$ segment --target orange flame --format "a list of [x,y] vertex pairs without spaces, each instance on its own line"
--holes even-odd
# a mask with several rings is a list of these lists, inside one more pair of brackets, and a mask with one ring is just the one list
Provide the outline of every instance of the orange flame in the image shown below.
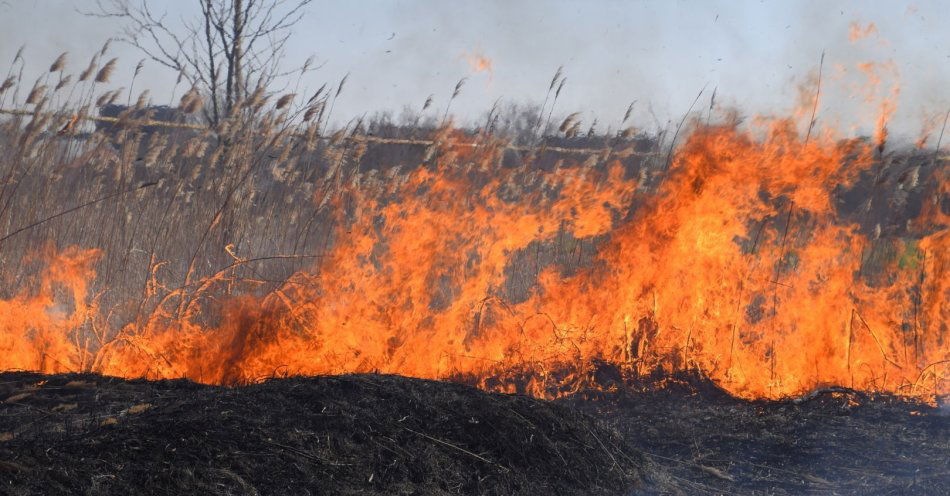
[[[630,375],[698,368],[734,394],[747,397],[780,397],[830,383],[928,398],[947,391],[950,355],[947,215],[936,205],[926,205],[917,221],[917,241],[878,239],[837,215],[836,191],[851,186],[874,162],[874,147],[858,141],[836,141],[828,132],[805,143],[792,120],[773,120],[759,133],[728,126],[698,128],[676,152],[664,181],[657,187],[645,185],[660,169],[645,168],[637,182],[616,161],[600,168],[595,160],[546,172],[499,167],[499,148],[465,155],[451,146],[435,168],[421,168],[383,187],[350,190],[359,207],[354,220],[341,225],[334,248],[311,270],[299,272],[277,290],[262,297],[240,296],[220,300],[220,319],[211,323],[198,309],[202,294],[180,305],[181,293],[172,292],[148,319],[110,330],[88,286],[99,251],[74,248],[49,254],[39,286],[0,303],[0,369],[87,370],[128,377],[186,377],[211,384],[250,381],[279,374],[315,374],[375,371],[433,378],[475,376],[486,389],[510,389],[504,374],[527,373],[529,393],[554,397],[595,363],[610,362]],[[874,277],[869,255],[886,249],[903,253],[882,262],[887,278]],[[512,264],[535,266],[536,280],[512,280]],[[586,249],[590,261],[567,272],[551,260],[582,258]],[[935,172],[935,195],[948,194],[947,177]],[[223,275],[200,284],[210,293]]]
[[464,52],[462,56],[468,63],[471,71],[475,73],[487,72],[489,79],[489,81],[493,79],[493,62],[490,58],[479,52],[474,52],[470,54]]
[[868,23],[866,26],[862,27],[861,24],[855,21],[850,24],[849,29],[849,41],[852,43],[862,40],[878,33],[876,25],[872,22]]

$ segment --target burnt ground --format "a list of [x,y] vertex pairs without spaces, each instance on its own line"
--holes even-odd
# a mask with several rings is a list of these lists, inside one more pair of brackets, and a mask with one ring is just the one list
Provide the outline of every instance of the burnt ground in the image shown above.
[[201,386],[187,381],[130,381],[91,375],[42,376],[30,373],[0,373],[0,494],[269,494],[273,495],[458,494],[622,494],[637,486],[644,462],[612,428],[575,409],[522,396],[491,394],[459,384],[377,375],[277,379],[237,388]]
[[638,387],[609,394],[580,395],[565,402],[616,427],[635,451],[648,459],[647,482],[642,494],[808,494],[939,495],[950,494],[950,416],[948,411],[890,395],[865,393],[835,386],[783,401],[750,401],[733,398],[706,379],[690,374],[661,378],[662,387],[651,381]]
[[18,372],[0,374],[0,494],[673,494],[950,494],[950,419],[934,408],[888,396],[834,389],[789,401],[753,402],[734,399],[699,377],[666,378],[661,387],[630,387],[611,393],[584,394],[550,403],[521,396],[490,394],[458,384],[376,375],[278,379],[237,388],[203,386],[186,381],[134,381],[78,374],[49,376]]

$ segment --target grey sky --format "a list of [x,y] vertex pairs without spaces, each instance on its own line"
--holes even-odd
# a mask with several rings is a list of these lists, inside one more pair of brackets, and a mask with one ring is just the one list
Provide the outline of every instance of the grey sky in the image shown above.
[[[900,83],[900,96],[892,128],[913,135],[927,115],[943,112],[950,101],[945,94],[950,58],[950,9],[940,1],[872,1],[850,2],[812,1],[468,1],[408,0],[316,1],[298,28],[287,55],[288,63],[299,64],[313,53],[324,66],[300,83],[312,91],[324,82],[336,83],[347,72],[352,73],[334,113],[343,117],[387,109],[397,112],[405,104],[418,108],[429,94],[435,94],[434,108],[441,109],[459,77],[470,77],[452,111],[463,119],[477,117],[498,98],[510,101],[542,100],[555,69],[563,63],[567,82],[557,111],[582,111],[587,121],[598,115],[603,127],[618,123],[629,101],[638,99],[636,120],[649,125],[648,102],[662,121],[683,114],[702,86],[717,87],[719,103],[738,106],[745,114],[785,113],[796,104],[798,88],[816,68],[821,50],[826,50],[825,74],[828,97],[822,101],[822,123],[838,120],[846,130],[866,131],[877,112],[877,103],[866,103],[867,77],[857,69],[856,63],[893,61],[893,69],[878,70],[882,80],[880,94],[890,93],[891,84]],[[90,1],[38,0],[0,0],[0,67],[9,63],[20,44],[26,44],[27,76],[37,77],[63,49],[71,52],[67,71],[78,72],[105,40],[121,30],[114,21],[86,18],[74,11]],[[156,104],[167,102],[175,76],[149,62],[137,88],[150,87]],[[115,85],[125,85],[140,55],[127,46],[113,45],[112,54],[121,58]],[[161,0],[153,2],[176,17],[191,11],[194,2]],[[492,72],[474,73],[465,55],[481,54],[492,60]],[[853,43],[848,40],[852,22],[864,27],[873,21],[877,32]]]

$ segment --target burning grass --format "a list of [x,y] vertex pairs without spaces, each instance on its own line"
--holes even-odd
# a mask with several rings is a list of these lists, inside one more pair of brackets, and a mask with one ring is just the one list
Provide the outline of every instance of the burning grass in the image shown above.
[[[432,141],[388,140],[399,152],[381,152],[376,134],[383,126],[362,121],[321,136],[322,114],[302,119],[329,96],[299,105],[295,96],[273,98],[262,89],[247,96],[220,127],[212,130],[184,124],[164,133],[138,122],[144,103],[119,114],[112,126],[91,133],[75,123],[117,95],[95,99],[116,65],[95,60],[75,84],[29,92],[29,107],[0,124],[0,251],[0,368],[60,372],[85,371],[125,377],[186,378],[209,384],[248,383],[279,375],[381,372],[428,378],[475,377],[484,389],[523,391],[543,398],[568,394],[604,362],[632,377],[699,369],[734,396],[775,399],[830,385],[905,395],[933,403],[948,390],[947,228],[950,209],[946,163],[936,150],[889,150],[882,131],[875,140],[848,139],[787,119],[758,119],[754,123],[694,121],[686,132],[578,136],[579,121],[563,139],[534,138],[543,114],[534,119],[529,146],[515,146],[493,129],[496,115],[478,132],[442,127],[408,134],[426,134]],[[59,90],[80,94],[80,108],[53,108]],[[192,90],[181,99],[182,120],[202,107]]]

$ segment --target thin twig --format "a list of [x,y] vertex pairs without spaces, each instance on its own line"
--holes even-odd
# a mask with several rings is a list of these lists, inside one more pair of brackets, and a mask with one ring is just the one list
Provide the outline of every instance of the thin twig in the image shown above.
[[809,140],[815,123],[815,119],[820,97],[821,83],[823,67],[823,63],[825,55],[824,49],[821,54],[819,68],[817,86],[813,110],[804,142],[804,144],[807,144]]
[[159,184],[156,182],[148,182],[131,189],[122,191],[84,203],[66,210],[60,212],[15,230],[7,234],[0,238],[0,243],[20,233],[28,230],[54,219],[81,209],[88,206],[113,198]]
[[679,133],[686,120],[708,85],[708,82],[700,91],[684,115],[676,129],[672,138],[671,141],[665,165],[665,169],[669,169],[675,143]]
[[500,468],[506,472],[510,472],[511,469],[491,460],[485,458],[477,454],[458,446],[436,438],[424,433],[416,431],[405,426],[404,429],[410,432],[421,436],[438,443],[460,451],[486,463],[494,465]]

